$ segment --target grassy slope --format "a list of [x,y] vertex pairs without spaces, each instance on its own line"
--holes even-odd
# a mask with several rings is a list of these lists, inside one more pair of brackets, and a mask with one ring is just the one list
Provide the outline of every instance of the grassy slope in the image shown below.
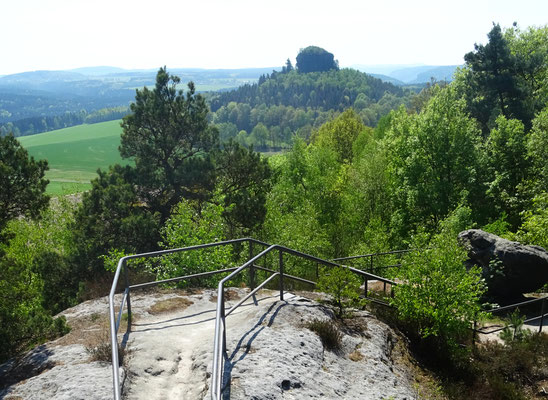
[[25,137],[18,138],[21,143],[35,159],[47,159],[50,169],[45,176],[51,181],[46,191],[53,195],[65,194],[84,191],[90,188],[90,180],[94,178],[98,168],[106,169],[110,165],[123,162],[117,149],[120,143],[120,135],[122,131],[119,120],[87,125],[82,125]]

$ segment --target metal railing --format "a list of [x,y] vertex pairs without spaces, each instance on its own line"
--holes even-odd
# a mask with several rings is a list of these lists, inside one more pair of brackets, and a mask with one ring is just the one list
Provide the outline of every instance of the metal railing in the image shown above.
[[[513,310],[520,308],[518,307],[530,306],[536,303],[541,303],[541,310],[539,315],[534,317],[528,318],[522,321],[523,324],[535,321],[540,319],[538,333],[542,333],[544,318],[548,313],[545,313],[546,307],[545,307],[548,296],[545,297],[529,300],[501,307],[494,308],[489,310],[483,310],[486,312],[492,314],[496,314]],[[502,327],[498,327],[491,329],[477,328],[477,321],[475,317],[473,324],[473,332],[480,334],[489,334],[498,332],[504,330],[506,327],[506,325]],[[513,326],[515,325],[509,324],[508,326]],[[474,337],[475,340],[475,334]]]
[[[112,353],[113,388],[115,400],[121,400],[121,391],[118,347],[118,333],[125,305],[127,309],[127,326],[126,335],[130,334],[132,317],[131,310],[131,291],[167,283],[172,283],[185,280],[210,276],[223,273],[231,273],[219,282],[215,326],[213,371],[212,376],[212,398],[219,399],[221,395],[222,367],[222,356],[226,349],[226,317],[275,278],[279,278],[280,299],[283,300],[284,286],[284,280],[289,279],[314,286],[316,282],[296,276],[284,273],[283,254],[287,254],[328,266],[346,268],[362,277],[365,283],[365,297],[367,297],[368,280],[377,280],[393,286],[395,282],[355,268],[342,265],[278,245],[271,245],[250,237],[167,250],[144,253],[122,257],[118,262],[109,297],[109,312]],[[128,271],[127,262],[132,259],[158,257],[170,254],[238,244],[247,242],[249,246],[249,260],[241,266],[200,273],[144,283],[130,285]],[[248,270],[250,291],[248,295],[227,311],[225,307],[224,284],[244,270]],[[278,253],[279,270],[276,271],[254,263],[277,249]],[[124,275],[124,289],[117,316],[115,310],[114,298],[123,269]],[[271,275],[259,285],[255,286],[256,271],[263,271]],[[253,257],[253,244],[267,248]],[[316,267],[316,278],[319,271]]]
[[[387,256],[392,259],[399,256],[401,261],[401,256],[410,252],[417,251],[419,249],[402,249],[404,250],[399,250],[361,255],[336,258],[330,261],[339,262],[344,261],[349,262],[350,266],[372,274],[378,275],[383,271],[393,268],[401,267],[401,262],[395,264],[383,264],[375,261]],[[365,295],[368,298],[368,280],[366,279],[364,283]],[[370,300],[384,305],[388,305],[388,303],[373,298]],[[383,291],[386,296],[387,289],[386,282],[383,282]],[[359,263],[359,265],[354,265],[355,261]]]
[[[284,280],[288,278],[312,284],[316,283],[296,276],[287,275],[284,270],[284,254],[288,254],[326,266],[345,268],[363,277],[365,282],[365,296],[367,296],[367,280],[378,280],[386,284],[395,285],[396,283],[390,280],[350,267],[341,265],[331,261],[321,259],[311,255],[294,250],[278,245],[271,245],[251,258],[244,264],[220,281],[218,285],[217,304],[215,323],[215,329],[211,385],[211,399],[216,400],[220,400],[224,389],[222,386],[223,380],[223,360],[227,357],[226,350],[226,317],[267,284],[275,277],[279,278],[280,301],[284,299]],[[253,271],[255,268],[271,272],[271,276],[256,287],[252,287],[251,292],[243,299],[227,311],[225,307],[224,287],[225,283],[246,269]],[[278,262],[279,268],[277,272],[269,269],[255,266],[255,262],[271,253],[278,251]],[[250,276],[255,275],[250,272]]]
[[[141,289],[166,283],[173,283],[183,280],[211,276],[216,274],[232,272],[237,269],[236,267],[223,269],[162,280],[138,284],[134,285],[130,285],[128,272],[127,261],[132,259],[156,257],[177,253],[222,246],[232,245],[245,242],[252,243],[256,243],[265,246],[269,244],[251,238],[238,239],[174,249],[144,253],[122,257],[118,262],[113,281],[109,295],[109,313],[112,356],[113,384],[114,400],[120,400],[121,396],[121,389],[119,372],[118,333],[125,305],[127,309],[127,325],[126,336],[131,330],[131,299],[130,294],[132,290]],[[114,298],[121,274],[123,269],[124,275],[124,289],[117,316],[115,311]]]

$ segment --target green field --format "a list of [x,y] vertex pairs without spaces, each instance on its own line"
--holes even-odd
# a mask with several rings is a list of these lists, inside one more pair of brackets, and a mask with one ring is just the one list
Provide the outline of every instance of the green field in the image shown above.
[[17,138],[21,143],[35,159],[46,159],[49,164],[49,170],[45,176],[51,181],[46,191],[52,195],[61,195],[85,191],[91,187],[90,182],[95,177],[98,168],[106,169],[110,165],[117,163],[124,163],[119,154],[118,149],[121,131],[120,120],[88,125],[87,124],[25,137]]

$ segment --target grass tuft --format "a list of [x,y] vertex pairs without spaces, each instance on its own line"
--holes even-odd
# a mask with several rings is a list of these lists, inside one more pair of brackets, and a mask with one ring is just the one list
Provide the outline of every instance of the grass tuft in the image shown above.
[[309,329],[317,334],[320,338],[324,347],[328,350],[334,351],[341,349],[342,345],[342,335],[337,326],[333,322],[328,320],[323,320],[315,319],[304,325]]

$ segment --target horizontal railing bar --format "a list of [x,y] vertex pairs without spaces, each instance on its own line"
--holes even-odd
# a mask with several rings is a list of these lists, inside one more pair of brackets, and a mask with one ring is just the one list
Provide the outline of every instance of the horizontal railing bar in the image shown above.
[[236,309],[240,306],[248,299],[255,294],[267,284],[275,277],[279,275],[281,275],[277,272],[276,272],[264,281],[256,288],[247,295],[235,305],[226,311],[225,312],[225,317],[229,315]]
[[415,251],[419,249],[405,249],[403,250],[397,250],[388,252],[374,253],[362,255],[360,255],[345,257],[335,258],[331,260],[333,261],[338,261],[354,259],[371,257],[376,256],[395,254],[405,253]]
[[521,306],[530,304],[541,301],[547,298],[548,297],[544,297],[542,298],[534,299],[522,302],[509,305],[492,309],[490,310],[483,310],[486,312],[490,313],[503,311]]
[[214,247],[223,246],[232,244],[239,243],[246,241],[255,241],[254,239],[246,238],[239,238],[241,239],[236,239],[224,241],[210,243],[185,247],[181,248],[172,249],[143,253],[136,254],[123,257],[126,261],[127,260],[138,258],[146,258],[170,254],[179,252],[183,252]]
[[372,302],[385,306],[392,308],[393,307],[390,303],[386,302],[383,301],[375,298],[370,297],[366,297],[366,299]]
[[[489,334],[497,332],[503,330],[507,326],[499,328],[491,331],[484,331],[481,329],[475,329],[474,331],[481,334]],[[530,318],[523,321],[524,324],[527,323],[544,318],[548,317],[548,313],[545,313],[545,314]],[[508,326],[514,326],[513,324],[509,324]]]
[[[317,285],[317,283],[313,281],[307,280],[303,278],[298,277],[284,273],[284,279],[287,278],[288,278],[299,281],[305,283],[313,285]],[[254,266],[254,268],[262,270],[268,272],[275,273],[278,272],[264,267],[258,266]]]
[[304,253],[281,246],[274,245],[274,247],[283,251],[286,253],[310,260],[315,262],[321,264],[329,266],[335,266],[339,267],[346,268],[359,275],[361,275],[370,279],[377,280],[388,283],[393,285],[397,285],[396,282],[390,280],[352,267],[338,264],[331,261],[321,259],[317,257]]
[[542,314],[544,315],[539,315],[539,316],[528,319],[523,321],[523,323],[527,323],[530,322],[543,318],[547,315],[548,315],[548,314]]
[[237,267],[226,268],[226,269],[211,271],[184,276],[167,279],[158,281],[155,281],[139,284],[129,286],[131,290],[138,289],[142,289],[148,287],[155,286],[160,284],[167,283],[177,282],[182,280],[202,277],[209,276],[221,273],[235,271]]

